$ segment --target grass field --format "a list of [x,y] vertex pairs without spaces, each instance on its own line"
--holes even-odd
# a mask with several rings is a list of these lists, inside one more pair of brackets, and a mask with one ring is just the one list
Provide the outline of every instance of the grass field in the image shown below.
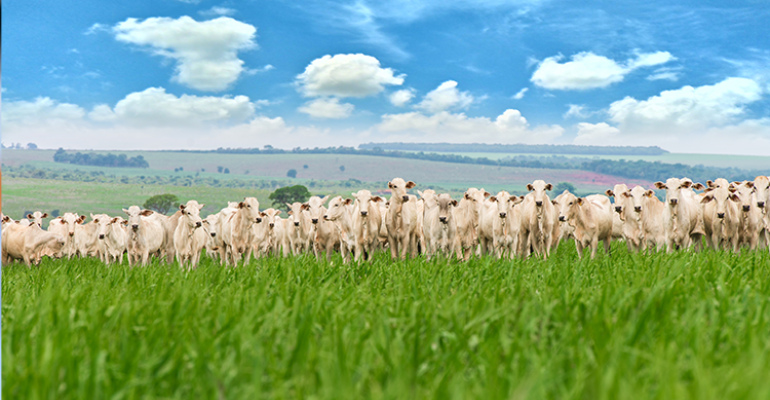
[[[235,154],[155,152],[121,152],[131,157],[139,154],[143,155],[150,165],[150,169],[92,167],[52,162],[54,152],[49,150],[4,150],[2,163],[11,166],[27,164],[42,168],[79,170],[84,171],[98,170],[110,174],[134,176],[141,175],[164,175],[175,174],[174,169],[182,167],[185,173],[193,173],[205,169],[202,175],[223,179],[244,178],[285,179],[288,169],[296,169],[298,173],[296,183],[303,183],[309,180],[338,180],[357,179],[364,182],[386,182],[396,177],[401,177],[423,185],[438,185],[444,187],[483,187],[488,190],[525,191],[526,184],[540,178],[552,183],[571,182],[581,191],[602,192],[616,183],[639,184],[648,187],[652,182],[615,177],[592,172],[568,170],[500,167],[357,155],[309,154],[247,155]],[[229,167],[231,174],[214,173],[218,166]],[[345,171],[340,170],[339,166],[345,166]]]
[[767,251],[734,255],[716,252],[645,255],[629,254],[616,242],[612,255],[578,262],[571,244],[563,245],[549,261],[499,261],[487,258],[464,263],[417,260],[393,263],[380,253],[371,264],[341,266],[338,255],[330,265],[307,257],[261,261],[239,269],[221,268],[206,260],[196,271],[185,272],[167,264],[131,269],[124,265],[107,268],[95,260],[45,261],[38,269],[15,265],[4,268],[2,284],[2,395],[7,399],[82,398],[240,399],[245,398],[384,399],[541,399],[767,399],[770,395],[770,260]]

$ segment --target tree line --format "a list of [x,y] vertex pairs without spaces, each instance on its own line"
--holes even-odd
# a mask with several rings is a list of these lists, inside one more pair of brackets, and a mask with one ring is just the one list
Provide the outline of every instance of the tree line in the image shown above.
[[536,154],[562,154],[585,155],[661,155],[669,152],[657,146],[601,146],[558,144],[553,145],[545,144],[495,144],[475,143],[467,144],[445,143],[414,143],[392,142],[390,143],[368,143],[359,145],[359,149],[372,149],[379,148],[389,150],[398,150],[432,152],[490,152]]
[[59,148],[53,156],[54,162],[93,166],[116,167],[143,168],[148,168],[149,164],[141,154],[130,158],[123,154],[116,155],[111,153],[106,154],[92,153],[84,153],[78,152],[74,154],[66,152],[63,148]]

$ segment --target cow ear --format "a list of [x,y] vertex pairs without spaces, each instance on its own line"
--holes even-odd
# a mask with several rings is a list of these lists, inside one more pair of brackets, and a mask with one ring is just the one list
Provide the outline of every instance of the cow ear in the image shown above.
[[344,205],[345,203],[345,205],[349,205],[353,202],[352,201],[351,199],[345,199]]
[[582,205],[584,201],[583,198],[579,198],[581,197],[577,198],[577,203],[578,205]]
[[731,185],[728,188],[728,190],[732,193],[736,192],[737,190],[737,188]]
[[93,221],[94,218],[95,220],[94,214],[90,213],[89,214]]
[[93,222],[98,224],[99,223],[99,219],[98,218],[94,218],[96,219],[93,219]]
[[414,188],[416,185],[416,183],[412,181],[408,181],[406,184],[406,188],[409,189]]
[[547,185],[546,183],[545,190],[550,191],[551,191],[553,187],[551,183],[548,183]]
[[701,190],[705,188],[705,186],[701,183],[698,182],[698,183],[693,184],[692,187],[696,190]]
[[31,214],[27,214],[26,218],[28,219],[32,219],[35,217]]
[[417,192],[420,197],[421,197],[423,196],[423,192],[419,190]]
[[198,207],[199,212],[201,209],[202,211],[202,208],[206,205],[204,204],[199,204]]
[[293,204],[285,203],[286,206],[290,209],[291,209],[292,205]]
[[66,224],[66,221],[63,219],[61,219],[60,222],[63,226],[64,225]]
[[124,208],[122,209],[125,214],[130,215],[129,212],[130,211],[126,209]]
[[605,194],[610,197],[614,197],[614,192],[611,190],[609,189],[605,191]]
[[85,221],[86,217],[85,215],[81,215],[79,219],[78,218],[78,223],[83,223],[81,222]]
[[485,199],[487,197],[493,196],[491,194],[491,193],[485,191],[484,194]]
[[151,210],[143,210],[141,213],[142,216],[149,216],[153,214],[154,212]]
[[309,204],[307,203],[303,203],[300,208],[302,210],[306,210],[310,208]]
[[652,190],[647,190],[645,193],[646,196],[648,197],[652,197],[654,195],[654,191]]
[[382,200],[382,198],[378,196],[374,196],[370,198],[370,201],[377,202],[381,202]]
[[180,204],[179,207],[180,210],[183,210],[187,207],[183,204]]
[[745,184],[746,186],[750,188],[754,188],[754,182],[751,181],[747,181]]
[[731,183],[731,185],[738,186],[742,183],[738,181],[735,181]]
[[655,182],[654,186],[658,189],[665,189],[667,188],[665,184],[663,182],[657,181],[659,182]]
[[712,199],[713,201],[713,196],[705,196],[701,199],[700,203],[704,204],[710,202]]
[[[514,202],[516,202],[520,200],[519,196],[513,195],[509,197],[510,200]],[[523,197],[522,198],[523,200]]]
[[47,218],[48,216],[47,212],[46,214],[45,212],[42,216],[42,218]]
[[740,202],[740,199],[738,195],[733,193],[729,196],[730,200],[734,201],[735,202]]
[[534,189],[533,185],[531,184],[527,184],[527,186],[526,186],[528,191],[533,191]]
[[329,200],[329,195],[322,197],[321,200],[321,204],[327,203],[325,202]]
[[466,192],[464,195],[464,198],[467,200],[471,200],[471,199],[470,195]]
[[705,189],[704,193],[708,193],[716,189],[712,187],[709,187]]
[[118,218],[116,217],[114,218],[112,218],[110,222],[110,223],[114,223],[118,221]]
[[241,209],[245,207],[245,203],[243,202],[239,202],[238,204],[238,208]]
[[556,205],[559,203],[555,200],[553,200],[550,202],[554,205]]
[[707,180],[706,183],[707,186],[711,188],[714,187],[714,182],[711,180]]
[[630,194],[628,193],[630,192],[623,192],[622,194],[625,198],[629,198],[633,196]]
[[449,203],[451,204],[455,207],[459,206],[457,205],[459,204],[457,200],[453,200]]
[[497,197],[495,196],[490,196],[489,199],[492,202],[497,202]]
[[259,212],[259,214],[258,215],[262,217],[267,217],[267,214],[264,212]]
[[282,210],[277,210],[275,214],[275,216],[280,215],[282,212]]
[[393,186],[391,182],[389,180],[388,185],[388,186],[391,190],[393,187]]
[[291,210],[289,210],[288,213],[288,215],[293,215],[293,211]]

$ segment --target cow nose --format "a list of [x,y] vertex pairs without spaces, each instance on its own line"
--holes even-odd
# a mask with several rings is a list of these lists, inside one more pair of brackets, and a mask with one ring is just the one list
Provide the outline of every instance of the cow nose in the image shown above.
[[563,216],[559,216],[559,221],[562,222],[566,221],[566,218]]
[[271,228],[275,227],[274,226],[274,223],[270,223],[269,226]]
[[641,212],[642,210],[641,206],[635,206],[634,209],[635,212]]
[[750,205],[744,205],[743,207],[743,211],[746,212],[750,211]]
[[677,205],[678,201],[677,199],[672,199],[669,201],[671,206],[676,205]]
[[446,217],[439,217],[440,222],[445,223],[446,223],[447,219]]
[[99,239],[104,239],[105,235],[104,234],[100,234],[99,237]]
[[403,196],[402,195],[402,199],[404,202],[408,202],[409,200],[409,196],[407,195]]
[[541,201],[536,201],[535,203],[537,204],[535,205],[539,207],[542,206],[543,202]]
[[74,236],[74,232],[69,232],[69,236]]
[[196,227],[201,227],[202,225],[202,223],[200,222],[196,222]]
[[314,224],[317,224],[318,223],[318,219],[316,218],[312,219],[311,218],[311,222]]
[[216,237],[216,232],[211,232],[211,237]]
[[717,217],[721,219],[723,219],[725,215],[724,213],[717,213]]
[[262,221],[262,218],[256,218],[256,222],[259,223],[263,222]]
[[760,208],[764,208],[765,204],[765,202],[758,202],[757,205]]
[[301,224],[298,222],[294,222],[294,226],[298,226]]
[[361,216],[367,216],[368,212],[366,211],[362,211],[360,212]]
[[500,218],[506,218],[507,213],[503,212],[499,213]]
[[615,209],[616,212],[621,213],[622,211],[622,207],[620,206],[616,206]]
[[134,230],[138,229],[139,225],[138,227],[138,224],[133,224],[132,227]]

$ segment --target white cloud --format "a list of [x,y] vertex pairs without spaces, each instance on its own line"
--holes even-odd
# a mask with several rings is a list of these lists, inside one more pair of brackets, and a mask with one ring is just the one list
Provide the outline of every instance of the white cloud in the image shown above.
[[231,16],[238,12],[234,9],[225,7],[218,6],[214,6],[207,10],[202,10],[198,12],[200,15],[208,17],[223,16]]
[[663,80],[667,80],[675,82],[679,80],[679,74],[676,72],[656,72],[649,76],[645,78],[650,81]]
[[297,82],[304,95],[309,97],[322,96],[353,97],[365,97],[377,94],[384,90],[384,85],[402,85],[404,81],[404,75],[394,76],[394,71],[389,68],[381,68],[380,63],[376,58],[362,54],[338,54],[333,56],[327,55],[314,60],[308,65],[303,73],[297,76]]
[[298,111],[310,115],[311,117],[323,119],[343,119],[349,117],[352,113],[355,107],[352,104],[346,103],[341,104],[337,98],[318,98],[307,103],[301,107],[298,108]]
[[577,136],[574,141],[576,144],[591,145],[605,145],[607,142],[620,134],[620,130],[603,122],[596,124],[582,122],[577,125]]
[[523,98],[528,90],[530,89],[526,87],[524,88],[523,88],[514,95],[513,94],[512,99],[519,100]]
[[389,101],[395,106],[399,107],[403,107],[413,99],[415,95],[414,90],[410,89],[404,89],[392,93],[389,97]]
[[143,21],[132,18],[117,24],[113,29],[117,40],[135,45],[148,47],[155,54],[175,60],[177,64],[173,80],[189,87],[205,91],[221,91],[227,89],[244,72],[243,61],[237,57],[238,51],[256,48],[255,36],[257,31],[254,26],[226,17],[200,22],[184,15],[178,19],[166,18],[149,18]]
[[452,113],[444,111],[429,115],[418,112],[413,112],[397,114],[387,114],[382,116],[382,122],[375,127],[378,137],[391,141],[405,141],[409,142],[420,141],[436,141],[462,143],[479,142],[508,143],[547,143],[560,136],[564,132],[563,128],[557,125],[549,126],[539,126],[531,130],[527,121],[518,110],[509,109],[493,120],[486,117],[469,117],[462,113]]
[[111,30],[110,29],[107,25],[99,23],[95,23],[89,27],[84,33],[84,35],[91,35],[95,34],[99,32],[108,32]]
[[36,125],[51,126],[66,125],[80,122],[86,114],[86,110],[76,104],[60,103],[48,97],[39,97],[32,101],[14,101],[4,100],[2,106],[2,122],[5,133],[14,127]]
[[567,112],[562,116],[565,118],[575,117],[576,118],[587,118],[591,114],[584,112],[587,107],[583,105],[569,104],[569,108]]
[[427,94],[423,99],[416,107],[430,113],[435,113],[452,109],[465,109],[473,103],[474,97],[467,92],[460,92],[457,88],[457,81],[449,80],[441,84],[435,89]]
[[564,57],[560,55],[547,58],[540,62],[537,69],[532,76],[531,81],[538,86],[549,89],[564,90],[585,90],[605,87],[623,80],[625,76],[634,70],[640,68],[663,64],[675,59],[669,52],[642,53],[638,54],[636,58],[628,60],[624,65],[606,57],[597,55],[591,52],[582,52],[572,56],[570,62],[558,63]]
[[244,69],[244,73],[248,75],[254,75],[258,73],[267,72],[272,70],[276,68],[274,66],[270,64],[266,64],[266,65],[260,68],[247,69],[249,68]]
[[172,94],[166,93],[165,88],[149,88],[143,91],[131,93],[117,103],[114,108],[104,105],[96,106],[89,115],[90,120],[105,122],[117,122],[121,124],[135,126],[192,126],[209,123],[226,123],[231,124],[243,122],[254,115],[255,105],[249,101],[247,96],[224,97],[184,95],[178,97]]
[[620,125],[622,130],[625,127],[638,127],[679,128],[700,129],[706,127],[726,124],[732,122],[734,118],[744,113],[744,105],[760,100],[762,93],[762,87],[751,79],[732,77],[713,85],[706,85],[698,87],[686,86],[679,89],[664,91],[659,95],[640,101],[630,97],[612,103],[609,108],[610,120]]

